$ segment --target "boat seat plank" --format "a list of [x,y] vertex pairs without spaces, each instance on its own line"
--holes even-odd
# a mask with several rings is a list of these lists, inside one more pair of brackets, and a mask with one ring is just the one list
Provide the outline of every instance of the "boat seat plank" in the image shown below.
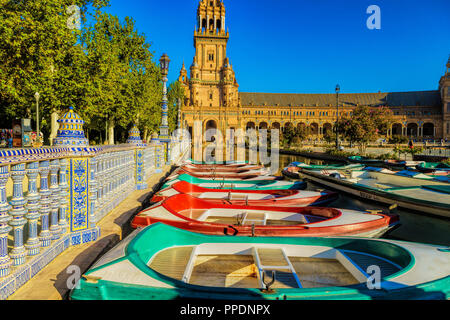
[[289,266],[289,265],[285,258],[281,249],[274,249],[258,248],[257,251],[260,261],[261,265],[264,266],[283,266],[285,267]]
[[154,270],[168,277],[173,278],[181,281],[190,258],[191,254],[193,250],[193,247],[181,247],[179,248],[173,248],[162,251],[155,256],[150,262],[149,267]]

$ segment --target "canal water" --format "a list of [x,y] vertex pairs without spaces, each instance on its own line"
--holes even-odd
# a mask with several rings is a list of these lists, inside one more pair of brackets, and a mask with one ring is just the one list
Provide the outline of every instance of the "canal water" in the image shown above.
[[[399,214],[401,226],[382,238],[410,241],[447,246],[450,245],[450,220],[448,219],[424,215],[400,209],[397,209],[395,214]],[[373,202],[369,202],[341,193],[338,200],[328,205],[330,207],[351,209],[356,210],[379,209],[386,209],[387,207]],[[304,162],[310,164],[329,164],[330,162],[319,160],[310,159],[298,156],[286,155],[280,155],[279,171],[276,175],[281,175],[282,169],[294,161]],[[307,190],[325,189],[324,187],[308,181],[308,185]]]

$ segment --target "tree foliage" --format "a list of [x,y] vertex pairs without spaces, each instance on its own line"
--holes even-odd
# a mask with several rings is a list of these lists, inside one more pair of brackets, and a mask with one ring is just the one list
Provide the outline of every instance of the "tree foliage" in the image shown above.
[[373,108],[365,106],[358,106],[353,110],[352,114],[341,119],[338,124],[339,133],[349,140],[356,143],[358,146],[360,153],[364,155],[368,144],[381,136],[384,131],[385,133],[393,121],[393,115],[391,110],[385,107],[381,107]]
[[[11,127],[11,119],[27,117],[35,120],[35,91],[40,93],[40,113],[43,133],[47,135],[49,131],[51,112],[57,112],[61,114],[71,106],[86,120],[85,131],[94,130],[97,134],[112,125],[125,131],[134,123],[138,124],[140,129],[148,132],[157,131],[161,120],[161,112],[162,88],[160,71],[145,35],[139,33],[132,18],[127,17],[121,22],[118,17],[102,12],[103,8],[109,5],[109,0],[0,0],[0,103],[0,127]],[[80,8],[81,29],[68,28],[68,22],[74,14],[67,9],[74,4]],[[176,118],[176,110],[169,108],[170,119]]]

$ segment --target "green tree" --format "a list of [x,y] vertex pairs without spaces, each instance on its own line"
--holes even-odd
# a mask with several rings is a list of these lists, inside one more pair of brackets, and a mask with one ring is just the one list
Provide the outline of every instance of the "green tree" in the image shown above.
[[353,111],[352,115],[342,118],[339,122],[339,134],[357,144],[360,154],[365,155],[368,144],[380,137],[382,132],[385,132],[392,122],[392,117],[393,115],[391,110],[385,107],[381,107],[373,108],[365,106],[358,106]]
[[178,116],[178,100],[182,104],[184,100],[185,95],[185,91],[178,80],[169,85],[168,92],[168,102],[169,114],[168,118],[169,126],[170,131],[173,132],[177,128]]

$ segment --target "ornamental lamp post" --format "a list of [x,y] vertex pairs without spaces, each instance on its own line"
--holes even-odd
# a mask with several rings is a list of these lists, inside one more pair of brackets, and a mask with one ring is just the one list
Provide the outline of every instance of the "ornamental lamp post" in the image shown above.
[[36,142],[39,143],[40,143],[40,131],[39,114],[39,101],[40,95],[37,91],[34,96],[35,96],[36,102],[36,127],[37,125],[36,133],[37,137],[36,138]]
[[166,162],[168,162],[170,158],[169,154],[170,150],[169,151],[170,141],[168,121],[168,107],[167,88],[168,76],[170,60],[165,52],[160,59],[160,67],[162,76],[163,86],[162,112],[162,119],[160,129],[159,141],[164,143],[166,152],[165,153],[166,158]]
[[162,112],[162,122],[160,128],[160,139],[169,139],[168,116],[168,107],[167,88],[168,76],[170,60],[168,56],[164,53],[160,59],[160,63],[161,73],[163,77],[162,79],[163,83],[163,89]]
[[336,133],[336,150],[339,150],[339,96],[340,88],[339,84],[337,84],[335,89],[336,95]]

